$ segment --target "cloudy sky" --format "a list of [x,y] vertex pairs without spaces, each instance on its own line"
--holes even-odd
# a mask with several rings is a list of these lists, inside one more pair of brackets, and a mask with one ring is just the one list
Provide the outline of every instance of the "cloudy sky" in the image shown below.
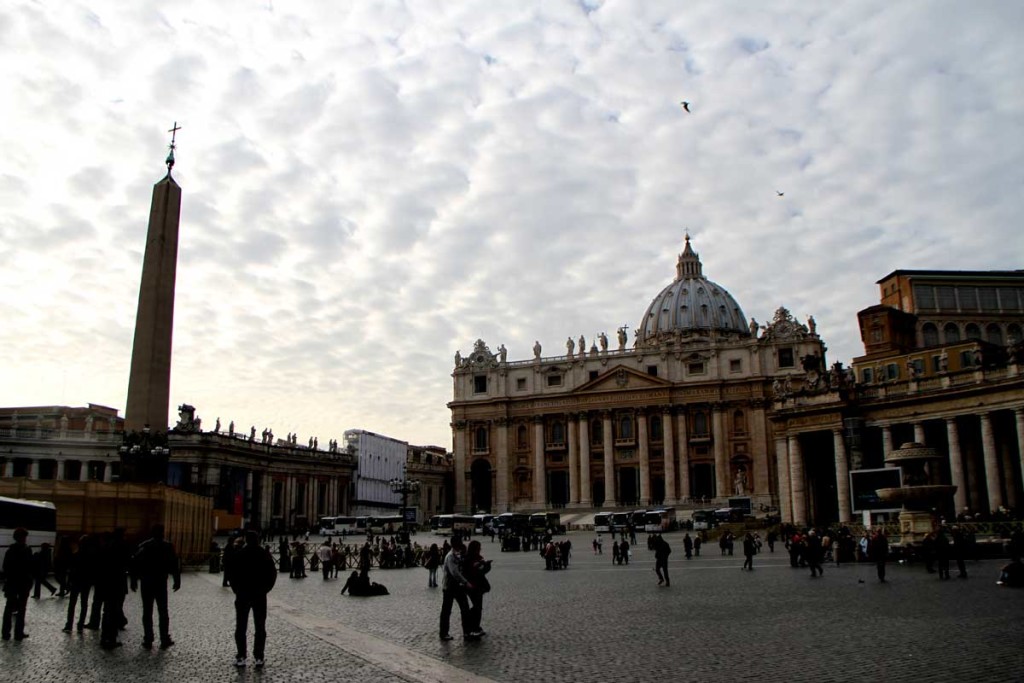
[[896,268],[1012,269],[1024,267],[1020,216],[1024,210],[1024,4],[1013,2],[702,2],[609,0],[341,2],[4,2],[0,23],[0,405],[124,405],[151,187],[161,178],[171,123],[181,124],[175,177],[183,189],[171,401],[193,403],[209,428],[215,419],[327,440],[360,427],[419,444],[451,445],[448,410],[454,351],[469,352],[475,339],[508,346],[510,360],[531,357],[535,339],[549,356],[564,351],[564,339],[635,325],[654,295],[671,281],[687,229],[709,278],[729,289],[749,317],[764,321],[782,304],[802,319],[813,313],[834,362],[861,353],[855,313],[879,300],[875,281]]

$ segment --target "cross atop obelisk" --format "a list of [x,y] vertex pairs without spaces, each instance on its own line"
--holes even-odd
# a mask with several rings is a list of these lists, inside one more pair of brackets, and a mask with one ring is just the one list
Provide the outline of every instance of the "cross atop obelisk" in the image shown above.
[[176,146],[176,133],[180,128],[175,121],[167,159],[167,175],[154,185],[141,279],[125,416],[125,432],[142,431],[146,426],[155,432],[165,431],[168,425],[170,377],[176,268],[181,198],[181,189],[171,176]]

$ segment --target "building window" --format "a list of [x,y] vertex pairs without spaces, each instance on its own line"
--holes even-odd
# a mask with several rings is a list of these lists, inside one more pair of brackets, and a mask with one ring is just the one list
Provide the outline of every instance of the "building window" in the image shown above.
[[1001,287],[998,291],[1000,303],[1000,307],[1003,312],[1017,312],[1023,310],[1018,295],[1018,290],[1007,287]]
[[778,368],[789,368],[794,367],[794,354],[792,348],[783,348],[778,350]]
[[663,427],[662,420],[660,415],[655,415],[650,417],[650,429],[651,441],[656,442],[661,442],[663,439]]
[[933,373],[939,373],[941,370],[941,356],[937,355],[933,355],[931,358],[931,368]]
[[599,372],[596,370],[590,370],[588,375],[590,382],[598,378]]
[[554,445],[564,445],[565,441],[565,425],[560,421],[556,421],[552,423],[550,433],[551,438],[550,443]]
[[935,346],[939,344],[939,335],[938,328],[932,323],[927,323],[922,326],[922,341],[924,346]]
[[478,426],[474,432],[474,453],[486,453],[488,450],[488,429],[484,426]]
[[487,375],[474,375],[474,393],[487,393]]
[[619,419],[618,425],[619,429],[618,438],[623,439],[633,439],[632,422],[631,416],[624,416]]
[[729,362],[729,368],[731,373],[738,373],[742,372],[742,361],[739,359],[731,359]]
[[600,420],[593,420],[591,423],[591,445],[603,445],[603,422]]
[[973,350],[960,351],[960,360],[961,368],[967,369],[976,365],[975,360],[975,354]]
[[704,437],[708,436],[707,414],[703,412],[696,412],[694,415],[694,437]]
[[945,311],[956,311],[957,308],[955,292],[955,288],[951,286],[938,286],[936,290],[939,309]]
[[954,323],[947,323],[944,328],[944,341],[946,344],[955,343],[960,341],[960,331],[958,326]]
[[986,329],[986,337],[988,342],[994,344],[999,345],[1003,345],[1003,337],[1001,328],[996,324],[993,323],[988,325]]
[[705,364],[702,362],[694,362],[692,363],[688,363],[687,368],[688,374],[693,375],[700,375],[705,374]]
[[547,376],[547,386],[551,387],[562,386],[562,376],[558,374],[551,374]]
[[925,285],[914,285],[913,290],[914,296],[918,310],[935,310],[935,297],[933,287]]
[[649,365],[646,370],[648,375],[656,377],[658,376],[658,367],[655,365]]
[[971,323],[966,326],[965,330],[966,338],[969,340],[981,340],[981,331],[978,325]]
[[1022,339],[1022,331],[1020,325],[1013,323],[1008,326],[1007,331],[1007,341],[1008,345],[1013,345],[1019,343]]
[[886,364],[886,375],[889,380],[894,380],[899,378],[899,370],[898,365],[894,363]]
[[959,306],[961,311],[974,311],[978,310],[978,305],[976,289],[973,287],[958,287],[958,293]]
[[872,368],[864,368],[862,372],[862,379],[863,383],[868,384],[872,383],[874,374]]
[[742,410],[736,410],[733,415],[734,432],[742,434],[746,432],[746,426],[745,415]]
[[516,387],[517,391],[526,391],[526,378],[520,377],[516,379]]
[[991,287],[982,287],[978,289],[978,295],[981,311],[999,311],[999,305],[996,288]]
[[517,434],[516,441],[518,449],[525,450],[528,446],[528,431],[526,425],[519,425],[516,434]]
[[924,371],[924,362],[922,358],[917,358],[910,361],[910,365],[914,370],[914,374],[918,376],[922,375]]

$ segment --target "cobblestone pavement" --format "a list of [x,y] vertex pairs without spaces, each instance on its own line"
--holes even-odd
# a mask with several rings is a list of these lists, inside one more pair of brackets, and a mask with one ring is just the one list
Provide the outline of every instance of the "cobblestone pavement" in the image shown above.
[[[942,680],[1024,681],[1024,652],[1019,645],[1024,619],[1024,592],[995,586],[1000,560],[969,564],[970,579],[941,582],[921,567],[889,566],[889,582],[878,584],[873,565],[826,566],[823,578],[811,579],[807,570],[791,569],[784,553],[758,555],[753,572],[741,572],[742,556],[721,557],[716,546],[699,558],[684,560],[679,535],[666,536],[674,550],[670,560],[671,588],[657,586],[651,553],[639,547],[630,566],[612,566],[610,554],[592,555],[589,534],[571,534],[576,550],[568,571],[545,571],[537,553],[500,553],[496,544],[484,543],[484,554],[495,562],[484,610],[485,637],[481,642],[438,641],[439,589],[428,589],[425,570],[373,570],[370,578],[388,586],[391,596],[357,599],[339,595],[342,579],[325,582],[314,572],[302,581],[281,577],[271,597],[266,670],[233,670],[233,599],[216,576],[198,573],[185,576],[182,590],[171,596],[172,632],[177,644],[168,651],[142,651],[139,600],[131,594],[126,604],[130,621],[122,649],[109,653],[99,649],[97,632],[62,634],[65,600],[30,600],[28,641],[0,643],[0,680],[209,681],[482,681],[729,681],[753,679],[789,681]],[[459,632],[457,609],[452,633]]]

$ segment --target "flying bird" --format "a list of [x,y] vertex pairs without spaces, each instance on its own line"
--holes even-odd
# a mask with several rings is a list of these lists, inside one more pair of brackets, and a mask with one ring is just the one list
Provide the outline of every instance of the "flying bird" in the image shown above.
[[682,101],[681,104],[685,111],[690,112],[689,106],[689,102],[687,101]]
[[779,191],[775,191],[777,192],[777,196],[780,197],[784,196],[784,192]]

